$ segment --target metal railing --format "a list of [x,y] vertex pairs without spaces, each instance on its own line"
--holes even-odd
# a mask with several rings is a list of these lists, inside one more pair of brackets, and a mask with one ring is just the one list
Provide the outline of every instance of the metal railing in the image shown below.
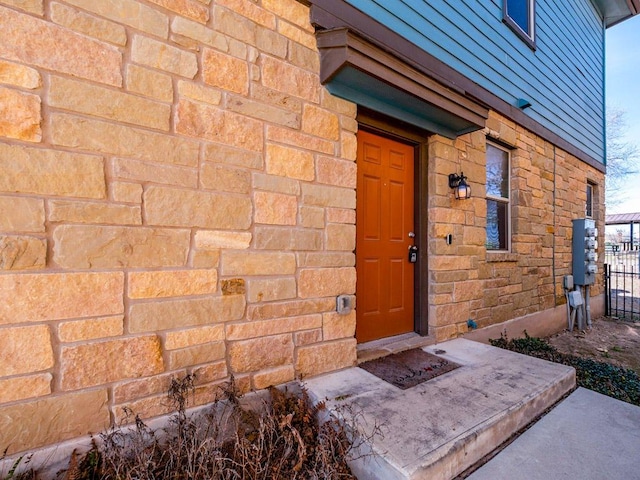
[[620,247],[621,251],[636,251],[640,249],[640,245],[636,239],[634,242],[628,241],[621,242]]
[[637,265],[632,263],[637,260],[637,253],[635,258],[628,264],[624,262],[604,265],[605,283],[605,315],[631,321],[640,321],[640,270]]
[[640,251],[636,250],[623,250],[620,248],[616,249],[610,248],[616,246],[621,247],[618,245],[607,245],[605,248],[605,264],[609,264],[613,270],[620,270],[623,266],[628,271],[634,268],[640,273]]

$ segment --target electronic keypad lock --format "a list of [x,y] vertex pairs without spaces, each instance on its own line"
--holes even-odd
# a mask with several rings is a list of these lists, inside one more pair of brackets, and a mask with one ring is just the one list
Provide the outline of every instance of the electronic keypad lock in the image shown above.
[[417,263],[418,255],[418,247],[414,245],[413,245],[409,247],[408,261],[411,263]]

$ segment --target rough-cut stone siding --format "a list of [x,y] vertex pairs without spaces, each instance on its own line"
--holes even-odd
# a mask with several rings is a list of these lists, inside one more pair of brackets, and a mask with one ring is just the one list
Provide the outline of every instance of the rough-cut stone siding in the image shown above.
[[308,9],[294,0],[265,1],[233,0],[110,0],[0,0],[0,387],[0,449],[10,454],[96,431],[124,418],[123,407],[131,407],[146,417],[167,413],[164,395],[171,377],[197,373],[196,403],[210,402],[216,385],[234,375],[241,389],[262,388],[299,377],[355,364],[354,316],[335,316],[335,295],[355,293],[354,231],[356,106],[330,96],[318,82],[319,61]]
[[[319,83],[319,58],[307,7],[295,0],[0,0],[0,433],[0,450],[13,454],[99,430],[125,418],[126,406],[147,417],[168,413],[164,394],[172,377],[196,373],[196,405],[210,402],[216,386],[233,374],[240,389],[258,388],[353,365],[356,359],[355,316],[335,314],[335,295],[355,293],[356,105],[331,96]],[[465,330],[468,317],[481,326],[552,308],[561,296],[560,280],[570,267],[571,219],[583,215],[586,179],[603,186],[601,174],[501,117],[491,116],[488,129],[450,141],[437,136],[429,138],[429,319],[432,333],[441,341]],[[485,205],[484,192],[486,134],[513,145],[513,254],[487,255],[484,248]],[[463,202],[453,201],[446,176],[462,169],[472,183],[473,199]],[[453,233],[453,246],[444,244],[447,233]],[[601,226],[604,212],[600,203],[597,211]]]
[[[461,136],[455,141],[431,136],[429,146],[429,170],[437,174],[429,176],[429,279],[429,323],[438,340],[444,340],[468,331],[467,320],[473,319],[479,328],[547,310],[565,302],[561,277],[571,273],[572,219],[585,217],[587,181],[595,184],[594,217],[599,227],[599,244],[603,246],[604,206],[603,201],[604,177],[602,173],[498,114],[491,112],[485,130]],[[485,158],[487,141],[491,138],[511,148],[511,253],[487,252],[485,248],[486,207],[484,182],[486,177]],[[456,201],[447,185],[447,174],[463,171],[472,188],[472,199]],[[597,280],[590,293],[595,296],[603,294],[603,282]],[[444,238],[448,233],[453,235],[452,245],[447,245]]]

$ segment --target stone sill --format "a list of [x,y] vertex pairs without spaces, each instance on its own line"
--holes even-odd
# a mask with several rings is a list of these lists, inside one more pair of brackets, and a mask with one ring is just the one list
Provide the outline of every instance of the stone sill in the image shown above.
[[486,252],[486,262],[518,262],[518,254],[513,253],[501,252]]

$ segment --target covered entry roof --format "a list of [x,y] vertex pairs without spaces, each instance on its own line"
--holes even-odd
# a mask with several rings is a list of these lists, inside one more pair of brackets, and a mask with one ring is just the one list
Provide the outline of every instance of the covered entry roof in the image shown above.
[[435,133],[451,138],[483,128],[488,117],[488,108],[470,99],[456,89],[446,87],[418,71],[409,64],[346,28],[339,28],[317,32],[317,42],[321,57],[321,81],[332,94],[352,101],[360,105]]

